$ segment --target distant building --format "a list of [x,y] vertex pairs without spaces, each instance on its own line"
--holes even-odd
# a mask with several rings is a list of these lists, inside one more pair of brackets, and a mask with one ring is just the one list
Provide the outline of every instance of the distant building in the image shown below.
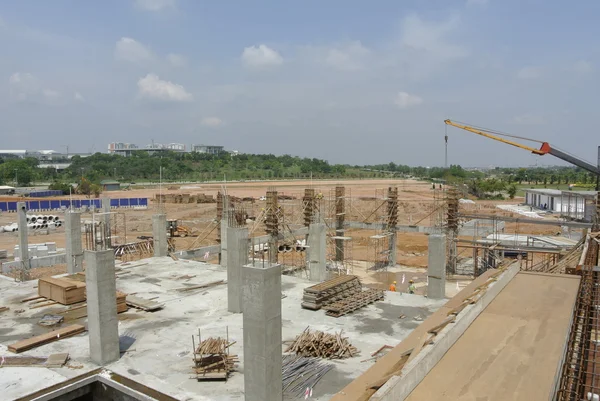
[[121,189],[120,184],[118,181],[112,180],[104,180],[100,182],[103,191],[112,191],[119,190]]
[[593,212],[595,205],[596,191],[567,191],[552,189],[525,189],[525,204],[536,208],[550,211],[554,213],[560,213],[560,216],[569,219],[591,222]]
[[39,162],[37,167],[44,168],[53,168],[57,170],[63,170],[70,166],[72,157],[74,156],[87,157],[91,155],[90,153],[67,153],[57,152],[53,150],[0,150],[0,157],[9,158],[36,158]]
[[155,143],[149,144],[141,148],[134,144],[124,143],[115,143],[117,142],[108,144],[108,152],[111,154],[117,154],[123,156],[130,156],[133,152],[138,151],[145,151],[149,154],[153,154],[158,153],[171,151],[176,152],[186,152],[186,145],[179,143],[173,143],[165,144]]
[[216,155],[224,152],[224,146],[201,145],[196,145],[195,144],[191,145],[191,151],[199,153],[212,154]]
[[0,195],[13,194],[15,193],[15,188],[10,186],[0,186]]

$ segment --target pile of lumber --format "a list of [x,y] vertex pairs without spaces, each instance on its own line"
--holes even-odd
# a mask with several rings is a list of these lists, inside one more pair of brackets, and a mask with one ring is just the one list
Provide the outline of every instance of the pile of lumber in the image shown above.
[[84,281],[77,280],[72,277],[78,275],[70,275],[72,276],[60,277],[48,277],[40,278],[38,282],[38,292],[39,296],[44,297],[48,299],[64,305],[69,305],[85,301],[85,289],[86,285]]
[[343,299],[324,307],[327,316],[339,317],[354,311],[376,301],[380,300],[384,298],[384,290],[368,289],[363,291],[355,293]]
[[342,275],[304,289],[303,300],[301,306],[306,309],[317,310],[321,309],[323,307],[361,291],[361,284],[357,276],[351,275]]
[[349,343],[347,337],[342,337],[342,332],[331,334],[320,331],[315,331],[311,332],[308,327],[288,346],[285,352],[289,352],[306,357],[314,357],[330,359],[343,359],[355,356],[359,353],[357,349]]
[[194,365],[193,369],[196,374],[197,380],[210,380],[227,379],[229,375],[234,369],[238,360],[237,355],[229,355],[229,347],[236,342],[228,342],[226,339],[209,337],[201,342],[194,351]]

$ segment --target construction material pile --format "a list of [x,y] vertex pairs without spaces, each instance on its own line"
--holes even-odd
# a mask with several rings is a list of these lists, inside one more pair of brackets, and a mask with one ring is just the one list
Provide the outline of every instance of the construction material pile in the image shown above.
[[237,355],[229,355],[229,347],[236,342],[228,342],[226,339],[209,337],[201,342],[194,352],[194,370],[197,380],[204,380],[227,379],[230,372],[235,369],[235,365],[238,360]]
[[384,298],[384,291],[372,289],[362,290],[361,283],[357,276],[351,275],[343,275],[312,286],[305,289],[303,297],[302,307],[306,309],[317,310],[324,308],[328,316],[339,317]]
[[330,304],[325,307],[326,315],[335,317],[339,317],[369,304],[375,302],[384,298],[384,293],[382,290],[372,289],[369,289],[353,294],[337,302]]
[[283,389],[284,394],[293,397],[312,396],[312,392],[313,388],[329,370],[333,368],[332,364],[323,362],[316,358],[311,358],[294,355],[283,355],[282,369]]
[[361,291],[361,285],[357,276],[351,275],[342,275],[304,289],[303,300],[301,306],[306,309],[317,310],[321,309],[322,307],[335,302],[353,294]]
[[321,331],[315,331],[311,332],[308,327],[288,346],[285,352],[295,353],[295,354],[306,357],[314,357],[330,359],[343,359],[355,356],[359,353],[356,347],[352,346],[349,342],[347,337],[342,337],[342,331],[334,334],[325,333]]

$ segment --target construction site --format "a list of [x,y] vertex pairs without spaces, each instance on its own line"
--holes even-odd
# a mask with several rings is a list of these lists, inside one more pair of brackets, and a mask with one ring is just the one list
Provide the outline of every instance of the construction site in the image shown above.
[[[595,199],[595,218],[590,222],[572,220],[523,204],[523,198],[501,201],[475,199],[462,183],[436,183],[406,179],[205,183],[140,188],[93,200],[59,196],[44,203],[12,196],[0,199],[8,211],[0,213],[0,261],[0,389],[1,400],[258,400],[307,399],[344,401],[385,400],[599,400],[598,337],[600,210]],[[561,158],[549,144],[542,152]],[[582,166],[598,175],[598,166]]]

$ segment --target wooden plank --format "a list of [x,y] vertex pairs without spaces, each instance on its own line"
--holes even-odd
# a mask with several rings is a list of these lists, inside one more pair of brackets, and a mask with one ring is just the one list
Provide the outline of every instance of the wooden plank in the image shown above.
[[45,298],[42,296],[36,295],[38,296],[34,296],[27,298],[26,298],[20,301],[21,302],[23,303],[35,300],[42,298]]
[[41,307],[45,307],[57,304],[57,302],[53,301],[50,302],[41,304],[40,304],[33,306],[30,307],[30,309],[41,308]]
[[19,341],[8,346],[8,350],[14,353],[19,353],[52,342],[59,340],[59,339],[75,335],[83,332],[86,330],[84,326],[77,324],[58,329],[47,333],[24,340]]
[[164,303],[160,303],[155,301],[148,300],[137,296],[128,295],[126,298],[126,304],[133,307],[141,309],[147,311],[153,311],[161,309],[164,307]]
[[9,310],[11,308],[7,307],[3,306],[4,307],[0,307],[0,312],[4,312]]
[[222,284],[226,284],[226,280],[219,280],[217,281],[211,282],[204,284],[195,285],[187,287],[177,288],[176,291],[183,292],[192,290],[197,289],[212,287],[213,286]]
[[69,354],[67,353],[61,353],[57,354],[53,354],[48,357],[17,356],[0,356],[0,367],[33,367],[56,368],[62,367],[67,361]]

